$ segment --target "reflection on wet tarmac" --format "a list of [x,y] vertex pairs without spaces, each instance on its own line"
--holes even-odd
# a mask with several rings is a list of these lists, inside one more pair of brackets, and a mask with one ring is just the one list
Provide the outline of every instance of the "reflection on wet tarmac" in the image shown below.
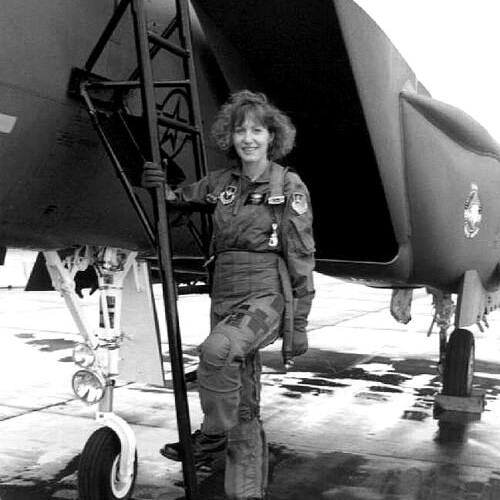
[[275,458],[277,462],[273,468],[269,500],[318,500],[322,499],[337,500],[446,500],[469,499],[494,500],[500,498],[500,482],[498,476],[493,475],[484,482],[472,479],[470,471],[454,464],[413,463],[409,466],[403,467],[395,460],[379,457],[354,455],[345,453],[327,453],[315,455],[298,455],[287,450],[280,450]]
[[421,411],[417,410],[407,410],[403,413],[402,418],[404,419],[418,421],[422,421],[426,420],[429,416],[428,412]]
[[77,471],[80,455],[77,455],[70,460],[51,480],[26,480],[22,477],[14,478],[11,485],[0,485],[0,490],[1,500],[50,500],[57,497],[53,494],[60,489],[60,482],[73,474]]
[[[327,370],[296,371],[286,374],[266,374],[263,383],[282,391],[280,397],[302,399],[301,403],[304,407],[313,405],[311,395],[324,399],[303,415],[319,414],[318,408],[330,407],[331,418],[320,416],[315,424],[311,419],[309,430],[297,430],[298,435],[310,437],[318,433],[313,441],[298,443],[296,448],[271,446],[272,470],[269,500],[318,500],[322,499],[359,500],[379,499],[388,500],[500,500],[500,474],[492,470],[469,467],[467,462],[471,447],[477,447],[488,438],[480,424],[480,415],[451,412],[437,413],[434,409],[434,397],[440,392],[441,386],[435,363],[426,360],[410,359],[391,360],[378,357],[357,364],[354,358],[342,365],[337,362],[334,370],[329,365]],[[486,371],[475,379],[475,387],[485,391],[489,403],[497,402],[498,384],[495,374],[499,367],[482,365],[480,369]],[[313,352],[316,368],[323,366],[321,353]],[[363,400],[368,404],[365,410],[351,406]],[[308,420],[299,416],[295,420],[297,426],[306,425]],[[394,416],[407,423],[399,431]],[[280,441],[290,442],[291,431],[286,439],[278,433]],[[307,361],[303,361],[303,368],[313,367]],[[356,454],[345,452],[348,448],[356,450]],[[471,454],[481,456],[475,448]],[[330,360],[338,358],[330,352]],[[332,451],[319,452],[321,447]],[[348,440],[351,433],[353,441],[349,444]],[[272,406],[280,404],[273,399]],[[487,451],[495,454],[491,446]],[[492,467],[497,464],[490,460]]]
[[52,352],[72,348],[75,346],[76,342],[72,340],[68,340],[63,338],[52,338],[48,339],[41,339],[31,340],[26,343],[29,345],[36,346],[40,346],[40,351],[47,352]]
[[[270,477],[269,500],[500,500],[500,473],[491,469],[497,465],[492,456],[499,458],[495,443],[489,443],[488,426],[476,417],[462,414],[437,414],[434,410],[434,398],[441,388],[435,362],[427,359],[395,359],[367,355],[340,353],[312,348],[306,356],[297,359],[294,371],[284,373],[279,352],[263,352],[264,422],[270,443]],[[74,474],[74,463],[71,468],[65,467],[53,481],[0,489],[2,500],[29,498],[33,500],[49,499],[57,484],[66,475]],[[488,405],[497,405],[499,391],[498,364],[479,362],[474,384],[485,392]],[[43,353],[65,351],[63,361],[68,360],[74,341],[63,338],[39,338],[27,332],[16,336]],[[149,406],[149,418],[145,417],[140,406],[124,408],[120,414],[132,424],[159,428],[163,426],[164,408],[159,404]],[[204,500],[223,500],[224,470],[216,470],[199,474],[200,497]],[[170,389],[139,386],[125,390],[152,395],[165,392]],[[185,363],[193,368],[196,364],[195,348],[184,351]],[[273,425],[273,412],[279,413],[280,417]],[[194,381],[188,389],[195,391],[196,385]]]

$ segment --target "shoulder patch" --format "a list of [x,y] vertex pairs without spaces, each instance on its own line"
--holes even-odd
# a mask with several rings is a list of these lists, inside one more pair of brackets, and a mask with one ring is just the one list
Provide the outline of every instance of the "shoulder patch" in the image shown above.
[[306,195],[302,192],[292,192],[292,198],[291,207],[298,215],[302,215],[307,212],[308,208],[308,204]]

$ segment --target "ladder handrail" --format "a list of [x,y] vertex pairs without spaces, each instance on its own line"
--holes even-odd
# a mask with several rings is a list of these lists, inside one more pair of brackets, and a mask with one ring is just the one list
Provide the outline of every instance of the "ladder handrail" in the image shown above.
[[131,0],[122,0],[116,9],[98,41],[91,53],[84,67],[87,72],[91,72],[116,28],[123,16]]
[[[138,80],[133,80],[113,81],[95,81],[87,83],[86,86],[88,89],[111,88],[139,88],[142,83]],[[189,80],[160,80],[153,83],[154,87],[161,88],[166,88],[171,87],[175,88],[182,87],[189,87]]]
[[[191,430],[177,306],[177,293],[174,277],[171,237],[168,222],[168,209],[165,197],[167,186],[163,183],[152,191],[156,224],[156,235],[152,235],[150,226],[144,211],[137,201],[117,158],[98,121],[98,117],[86,89],[140,89],[143,114],[146,120],[149,140],[149,150],[143,154],[146,161],[161,166],[161,148],[159,136],[159,124],[168,125],[191,135],[196,173],[198,178],[207,172],[201,125],[201,109],[198,98],[194,66],[192,55],[188,5],[186,0],[176,0],[176,17],[163,32],[170,36],[177,27],[182,48],[173,44],[164,37],[147,31],[144,0],[122,0],[103,32],[87,61],[85,69],[89,75],[111,37],[126,9],[130,4],[137,54],[138,68],[128,81],[83,81],[80,88],[90,114],[116,169],[149,236],[156,246],[162,286],[175,400],[178,431],[183,454],[183,468],[184,486],[188,500],[199,500],[197,481],[191,439]],[[154,82],[151,60],[158,50],[149,47],[150,39],[158,46],[182,57],[186,79],[176,86],[186,90],[189,113],[189,124],[158,115],[155,88],[166,87],[175,87],[174,82]],[[202,228],[206,236],[206,219],[202,216]]]
[[[190,85],[191,107],[190,114],[195,127],[200,131],[200,135],[196,139],[196,150],[194,156],[196,162],[201,161],[197,168],[197,177],[200,178],[206,176],[208,172],[207,167],[207,160],[205,150],[202,143],[202,137],[201,108],[198,93],[196,74],[193,57],[183,60],[185,71],[189,76]],[[179,29],[180,33],[180,37],[183,42],[184,46],[192,47],[192,41],[188,0],[176,0],[177,14],[182,20],[181,25]]]
[[[187,498],[195,500],[198,496],[197,483],[191,439],[191,429],[187,396],[187,391],[182,358],[182,346],[180,333],[172,259],[170,231],[169,232],[165,184],[161,184],[155,188],[154,193],[157,236],[157,247],[162,285],[169,346],[169,350],[171,354],[171,363],[178,430],[180,441],[183,451],[183,475]],[[144,9],[144,0],[132,0],[132,8],[138,60],[142,78],[141,93],[142,97],[143,111],[147,119],[150,144],[150,160],[157,165],[161,165],[161,159],[158,129],[158,119],[154,91],[152,70]]]

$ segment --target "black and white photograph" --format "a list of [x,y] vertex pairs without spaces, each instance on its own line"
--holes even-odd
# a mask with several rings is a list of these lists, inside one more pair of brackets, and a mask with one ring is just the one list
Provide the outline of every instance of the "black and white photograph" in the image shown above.
[[491,0],[2,0],[0,7],[0,479],[0,500],[500,500],[500,2]]

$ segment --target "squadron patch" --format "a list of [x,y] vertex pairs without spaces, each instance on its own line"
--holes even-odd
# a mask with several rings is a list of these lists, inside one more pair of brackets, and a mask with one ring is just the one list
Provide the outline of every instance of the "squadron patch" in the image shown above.
[[467,238],[472,238],[476,236],[479,231],[481,225],[483,206],[479,194],[479,189],[477,184],[471,182],[471,190],[464,206],[464,233]]
[[227,205],[233,202],[235,198],[235,196],[237,189],[234,185],[228,185],[224,191],[223,190],[219,196],[220,201],[223,205]]
[[291,206],[294,211],[299,215],[302,215],[307,212],[308,208],[308,205],[306,197],[304,193],[295,192],[292,196],[292,201]]

